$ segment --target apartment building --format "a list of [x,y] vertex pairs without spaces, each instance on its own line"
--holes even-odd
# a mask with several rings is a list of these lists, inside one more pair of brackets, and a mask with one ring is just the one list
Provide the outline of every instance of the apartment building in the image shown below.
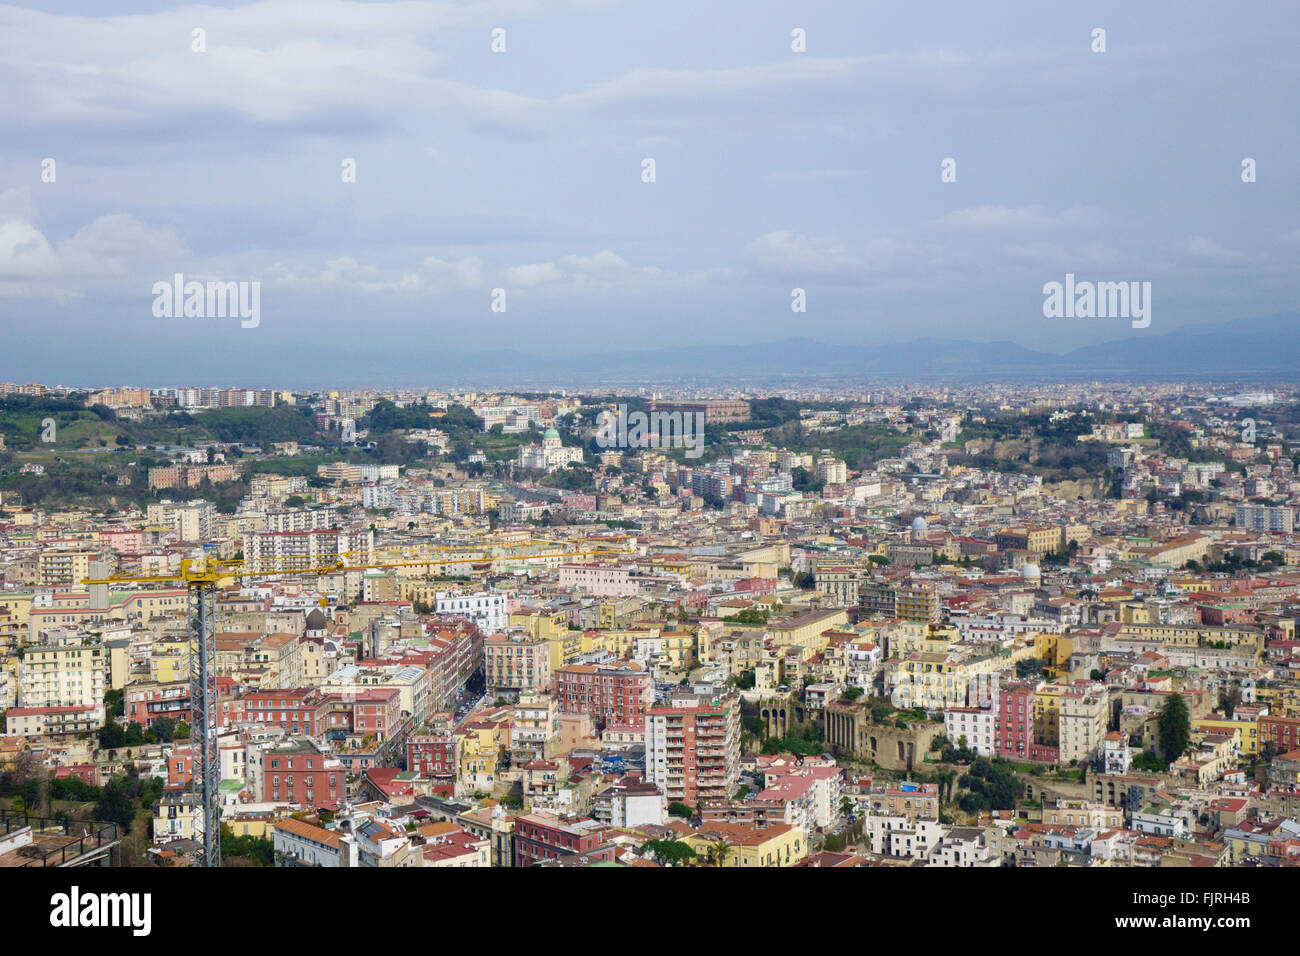
[[581,855],[595,861],[612,861],[614,849],[613,844],[605,841],[604,825],[593,819],[567,820],[551,813],[538,811],[518,817],[515,823],[513,864],[519,868]]
[[458,758],[460,749],[458,739],[450,730],[443,729],[434,732],[411,735],[406,741],[407,769],[421,777],[446,781],[455,781],[459,773]]
[[293,740],[275,748],[264,751],[262,755],[262,780],[266,793],[259,795],[264,802],[285,803],[309,807],[336,807],[346,796],[346,774],[342,762],[304,740]]
[[150,727],[159,717],[166,717],[178,722],[189,722],[191,718],[190,699],[191,695],[189,679],[168,682],[144,681],[128,683],[125,691],[124,708],[124,721],[138,723],[142,727]]
[[523,633],[513,632],[508,634],[500,633],[487,638],[483,641],[485,664],[486,682],[489,695],[502,692],[535,694],[549,692],[552,680],[550,642],[542,638],[535,638]]
[[546,695],[535,696],[526,695],[514,707],[510,730],[510,746],[512,765],[521,766],[533,760],[545,760],[553,756],[559,728],[559,708],[555,699]]
[[1063,695],[1060,702],[1058,747],[1061,762],[1077,761],[1082,764],[1091,760],[1101,746],[1105,738],[1108,724],[1108,710],[1107,697],[1104,688],[1077,690]]
[[694,805],[703,799],[727,799],[736,788],[738,777],[740,703],[737,697],[682,695],[670,699],[665,705],[647,709],[645,723],[646,753],[646,779],[663,790],[668,801]]
[[579,589],[588,594],[600,596],[632,596],[639,592],[639,584],[633,577],[630,568],[593,564],[564,564],[558,570],[558,584],[561,589]]
[[272,568],[297,569],[327,567],[343,561],[349,564],[360,564],[372,560],[374,549],[374,532],[370,530],[343,530],[319,529],[310,531],[258,532],[250,534],[246,541],[246,558],[256,566]]
[[184,464],[150,468],[148,474],[149,490],[164,490],[174,488],[198,488],[205,479],[215,484],[237,480],[238,475],[236,466],[227,464],[192,465]]
[[241,683],[251,684],[263,689],[301,687],[304,683],[302,639],[294,633],[219,632],[214,637],[215,647],[214,656],[218,676],[237,678]]
[[483,489],[473,488],[436,489],[429,494],[428,510],[437,515],[448,516],[481,514],[485,509],[486,497]]
[[982,756],[990,757],[996,754],[996,736],[997,714],[993,708],[967,707],[948,707],[944,712],[945,732],[950,741],[956,746],[964,741],[966,746]]
[[1240,529],[1256,531],[1291,533],[1295,530],[1294,521],[1294,509],[1290,507],[1277,507],[1258,505],[1242,504],[1235,507],[1235,525]]
[[102,708],[97,717],[95,708],[85,704],[65,707],[12,707],[5,711],[5,735],[37,738],[46,737],[65,737],[92,733],[103,725]]
[[845,567],[818,568],[815,573],[815,586],[817,591],[830,597],[835,603],[846,606],[858,606],[860,598],[858,573],[853,569]]
[[434,606],[437,614],[444,615],[456,615],[471,618],[483,631],[499,631],[507,626],[509,619],[507,596],[504,592],[490,591],[471,593],[459,593],[448,591],[440,591],[435,594]]
[[1061,532],[1058,527],[1033,526],[1029,527],[1010,527],[998,532],[995,537],[995,542],[999,550],[1005,551],[1012,550],[1029,551],[1037,557],[1056,550],[1060,546]]
[[73,629],[52,629],[42,632],[42,642],[22,648],[18,663],[17,702],[20,707],[35,708],[86,706],[92,708],[97,719],[102,723],[105,679],[104,647],[97,641]]
[[928,584],[916,583],[898,587],[895,592],[894,616],[908,620],[928,622],[938,621],[940,604],[938,594],[934,588]]
[[181,542],[207,542],[214,536],[216,513],[214,506],[209,502],[202,500],[194,500],[182,503],[166,501],[147,505],[146,518],[148,524],[167,527]]
[[685,415],[704,414],[706,424],[747,421],[751,415],[750,401],[729,399],[712,399],[690,402],[657,400],[648,403],[647,407],[651,412],[680,413]]
[[334,867],[349,866],[349,847],[343,843],[341,833],[299,820],[291,818],[275,822],[273,829],[273,844],[279,866]]
[[94,552],[50,549],[42,551],[37,558],[38,581],[40,585],[49,587],[70,586],[78,585],[88,577],[90,563],[98,557]]
[[340,516],[337,510],[330,508],[320,508],[316,509],[295,509],[265,512],[265,531],[272,532],[310,531],[328,529],[336,529],[340,527]]
[[324,465],[319,465],[317,469],[317,476],[326,480],[353,483],[359,483],[363,480],[361,467],[345,462],[336,462]]
[[602,665],[567,664],[555,671],[555,696],[563,713],[580,713],[590,715],[597,728],[619,730],[644,730],[647,710],[653,702],[653,684],[649,674],[642,665],[631,662]]

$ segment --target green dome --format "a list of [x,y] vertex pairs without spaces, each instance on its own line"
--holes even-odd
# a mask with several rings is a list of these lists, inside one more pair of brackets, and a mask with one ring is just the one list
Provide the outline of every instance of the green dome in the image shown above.
[[553,427],[549,427],[544,433],[544,438],[552,438],[559,439],[560,437],[559,432]]

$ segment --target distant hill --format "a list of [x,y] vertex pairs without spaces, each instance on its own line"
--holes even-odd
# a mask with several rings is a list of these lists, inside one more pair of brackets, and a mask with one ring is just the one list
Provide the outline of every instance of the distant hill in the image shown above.
[[520,387],[525,384],[574,382],[583,384],[685,381],[776,384],[783,380],[876,379],[978,381],[982,380],[1069,381],[1099,379],[1241,379],[1289,377],[1300,371],[1300,312],[1217,324],[1188,326],[1161,335],[1135,331],[1126,337],[1060,354],[1031,350],[1008,341],[986,342],[929,338],[882,346],[854,346],[824,343],[802,336],[781,341],[543,357],[503,351],[456,357],[454,369],[428,365],[427,374],[456,376],[458,381]]

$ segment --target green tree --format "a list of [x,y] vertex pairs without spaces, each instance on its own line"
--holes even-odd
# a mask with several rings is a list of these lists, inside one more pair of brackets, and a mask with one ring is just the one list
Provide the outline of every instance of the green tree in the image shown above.
[[1190,718],[1187,706],[1181,694],[1175,692],[1169,696],[1162,708],[1158,722],[1158,735],[1163,756],[1170,761],[1178,759],[1186,751],[1190,738]]
[[110,715],[98,732],[99,744],[102,749],[116,749],[125,745],[126,736],[122,726]]
[[643,845],[643,849],[653,854],[656,859],[665,866],[679,866],[684,865],[695,860],[696,856],[694,851],[688,844],[673,840],[652,840]]
[[124,713],[124,692],[121,690],[110,689],[105,691],[104,698],[105,709],[107,714],[113,716],[122,716]]
[[722,867],[726,857],[727,852],[731,849],[731,844],[724,839],[721,838],[709,846],[708,853],[708,858],[711,865],[715,867]]
[[680,802],[674,801],[669,804],[667,810],[670,815],[684,818],[688,818],[692,816],[694,812],[690,806]]
[[274,865],[274,846],[273,841],[248,835],[235,837],[229,826],[222,824],[221,829],[221,850],[223,858],[242,858],[252,861],[255,865],[270,867]]
[[1018,678],[1023,679],[1035,678],[1041,675],[1044,669],[1043,661],[1035,657],[1028,657],[1020,660],[1016,662],[1016,673]]
[[103,788],[95,810],[95,819],[117,823],[122,829],[129,829],[136,813],[136,805],[131,781],[124,775],[119,774],[112,777]]

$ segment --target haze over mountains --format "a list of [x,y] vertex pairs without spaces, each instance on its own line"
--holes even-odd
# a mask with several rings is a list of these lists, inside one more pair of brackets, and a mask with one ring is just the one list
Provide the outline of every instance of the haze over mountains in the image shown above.
[[[427,376],[469,385],[601,385],[697,382],[701,384],[778,384],[784,382],[889,380],[1024,381],[1115,379],[1153,380],[1262,379],[1292,375],[1300,364],[1300,312],[1214,324],[1185,326],[1168,333],[1135,332],[1127,337],[1058,354],[1024,348],[1014,343],[925,338],[904,343],[875,346],[839,345],[801,336],[779,341],[733,345],[711,345],[582,354],[545,355],[506,349],[469,355],[424,356]],[[388,374],[410,379],[402,357],[394,357]],[[370,370],[378,376],[365,384],[381,384],[379,369]]]
[[608,389],[627,386],[689,384],[768,388],[807,383],[862,385],[877,381],[1025,382],[1111,380],[1262,380],[1291,377],[1300,366],[1300,313],[1293,312],[1216,324],[1185,325],[1167,333],[1125,329],[1124,337],[1058,354],[1030,349],[1012,342],[930,338],[873,346],[841,344],[805,337],[737,344],[708,344],[612,351],[494,349],[471,351],[418,334],[401,341],[385,335],[302,339],[287,348],[274,343],[251,353],[241,333],[221,335],[215,328],[198,352],[180,342],[155,344],[148,354],[127,337],[100,341],[100,375],[59,375],[57,355],[0,351],[0,380],[23,381],[42,378],[70,385],[99,387],[123,380],[154,387],[204,384],[286,388],[390,387],[464,387],[515,390],[545,387]]

